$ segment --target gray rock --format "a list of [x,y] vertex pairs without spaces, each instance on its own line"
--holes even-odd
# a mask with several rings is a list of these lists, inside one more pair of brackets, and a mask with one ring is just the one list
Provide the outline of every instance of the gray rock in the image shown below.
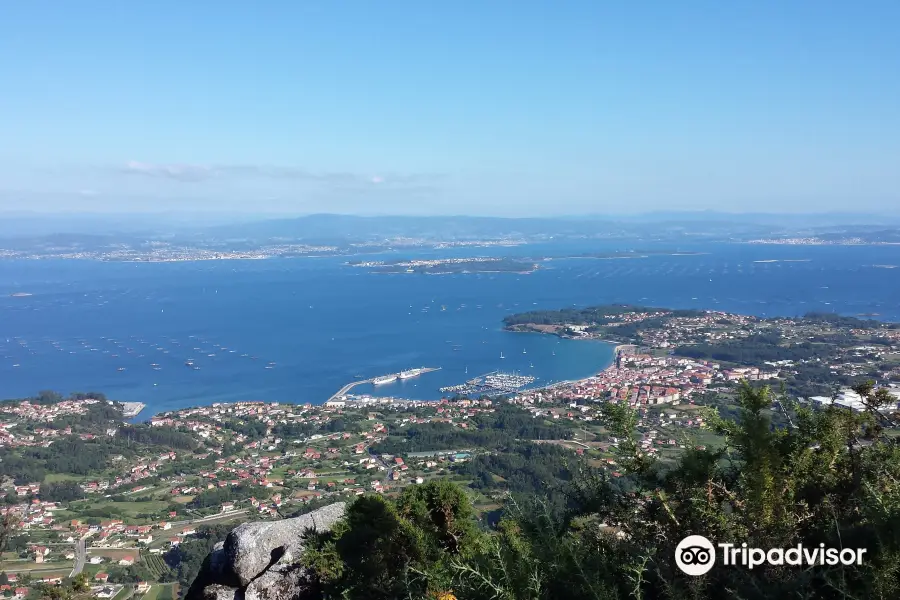
[[230,579],[229,575],[233,574],[240,586],[245,587],[272,565],[280,562],[286,564],[297,559],[303,548],[303,535],[308,530],[326,531],[344,515],[345,503],[335,503],[299,517],[271,522],[246,523],[239,526],[230,533],[225,541],[223,549],[224,556],[217,558],[217,564],[223,564],[221,578]]
[[238,527],[229,534],[224,543],[217,544],[207,558],[186,596],[186,600],[302,600],[313,597],[312,579],[298,561],[303,549],[303,536],[309,529],[327,531],[344,515],[345,503],[335,503],[299,517],[272,522],[246,523]]
[[[188,590],[187,597],[193,600],[213,600],[212,598],[206,599],[206,587],[216,585],[231,588],[239,588],[240,584],[228,565],[223,549],[223,543],[217,543],[212,551],[205,559],[196,578]],[[212,589],[210,593],[228,595],[224,590]],[[215,600],[230,600],[230,597],[226,598],[224,596]]]
[[216,584],[212,584],[203,588],[202,595],[202,600],[244,600],[244,593],[241,589]]
[[306,569],[298,565],[289,565],[281,566],[275,565],[250,583],[245,590],[245,600],[296,600],[309,594],[310,583]]
[[227,557],[224,551],[224,542],[218,542],[214,547],[212,552],[207,557],[205,568],[203,569],[208,580],[223,585],[231,587],[240,587],[240,582],[233,572],[228,562]]

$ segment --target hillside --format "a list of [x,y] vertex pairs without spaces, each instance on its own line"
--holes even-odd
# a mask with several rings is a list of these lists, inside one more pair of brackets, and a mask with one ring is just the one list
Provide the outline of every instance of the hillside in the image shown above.
[[[609,404],[604,423],[618,436],[617,457],[624,478],[577,472],[566,487],[566,503],[552,508],[539,493],[528,503],[506,503],[502,520],[493,528],[479,521],[464,490],[445,480],[407,488],[396,499],[365,495],[354,500],[336,522],[332,511],[319,529],[301,535],[296,524],[284,522],[273,529],[238,529],[208,560],[188,598],[321,599],[464,599],[554,600],[692,598],[896,598],[900,587],[900,448],[884,427],[897,425],[879,409],[897,400],[869,386],[857,387],[868,408],[858,413],[832,405],[819,411],[785,405],[789,426],[776,429],[766,412],[775,399],[768,389],[744,386],[740,389],[738,420],[711,417],[712,427],[727,440],[719,450],[692,449],[668,466],[642,452],[633,434],[635,415],[625,406]],[[258,575],[271,585],[248,586]],[[270,555],[278,562],[262,575]],[[719,544],[704,555],[703,544]],[[737,548],[727,554],[721,543]]]

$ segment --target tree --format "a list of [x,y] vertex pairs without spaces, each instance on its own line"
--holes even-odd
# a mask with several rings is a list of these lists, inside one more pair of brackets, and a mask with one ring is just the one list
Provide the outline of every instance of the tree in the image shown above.
[[[633,487],[628,491],[616,490],[613,480],[601,474],[577,480],[570,494],[568,510],[560,517],[549,512],[514,510],[475,561],[456,561],[456,589],[469,598],[575,598],[800,598],[894,598],[900,589],[900,447],[878,429],[880,407],[892,399],[868,385],[858,387],[868,407],[859,414],[835,405],[819,410],[793,407],[785,397],[778,400],[792,416],[787,427],[774,427],[768,410],[775,399],[768,388],[740,387],[738,421],[724,420],[711,410],[706,416],[725,440],[725,447],[716,451],[688,449],[672,469],[642,452],[635,439],[634,416],[628,408],[610,406],[606,426],[620,439],[618,463]],[[757,569],[715,568],[702,577],[689,577],[678,571],[674,559],[677,542],[696,533],[713,540],[766,549],[804,547],[867,548],[867,562],[862,565],[766,566]]]
[[70,583],[71,589],[76,593],[81,593],[86,592],[90,590],[90,586],[89,579],[87,573],[81,572],[74,577]]
[[77,482],[70,481],[41,483],[39,494],[42,500],[48,501],[67,502],[83,498],[85,494],[81,487]]
[[461,489],[449,482],[439,481],[409,488],[394,503],[380,496],[362,496],[349,505],[345,518],[329,533],[315,535],[304,560],[316,574],[327,597],[343,597],[351,599],[369,599],[420,598],[446,591],[451,582],[450,557],[468,555],[481,537],[474,522],[471,504]]
[[[10,549],[13,544],[15,530],[20,520],[18,516],[8,507],[5,507],[0,510],[0,565],[2,565],[2,557],[3,553]],[[7,577],[4,572],[2,577]]]
[[[716,449],[689,448],[671,465],[645,453],[637,437],[635,412],[623,405],[608,404],[603,424],[619,441],[616,451],[620,477],[572,463],[563,503],[506,501],[506,514],[492,534],[481,533],[464,491],[445,481],[407,488],[396,500],[364,495],[351,504],[344,519],[329,533],[313,535],[303,560],[317,577],[322,598],[372,599],[431,598],[452,590],[455,597],[479,600],[709,599],[728,597],[744,600],[771,598],[900,598],[900,444],[885,433],[898,424],[884,409],[897,401],[868,381],[855,387],[866,407],[858,413],[837,405],[815,408],[794,405],[787,397],[776,397],[769,388],[742,385],[738,392],[736,419],[723,418],[712,406],[706,408],[706,420],[725,442]],[[702,535],[713,541],[765,549],[865,548],[865,560],[859,564],[761,565],[753,569],[717,566],[698,578],[683,574],[675,562],[676,547],[687,535]]]

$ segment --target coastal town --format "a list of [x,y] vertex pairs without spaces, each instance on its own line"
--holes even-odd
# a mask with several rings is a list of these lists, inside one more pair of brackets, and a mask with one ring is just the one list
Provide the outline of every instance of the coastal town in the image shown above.
[[160,413],[133,425],[124,421],[142,408],[84,394],[68,397],[46,395],[0,403],[0,468],[10,542],[2,555],[7,591],[17,598],[33,598],[41,588],[84,573],[99,598],[139,594],[178,598],[180,549],[219,525],[249,520],[285,518],[322,503],[373,493],[389,495],[436,478],[449,478],[469,485],[477,509],[490,512],[508,491],[499,475],[487,476],[491,457],[512,455],[528,443],[556,451],[567,453],[615,476],[623,475],[614,457],[619,440],[604,428],[604,406],[613,402],[635,409],[638,442],[645,453],[666,460],[691,447],[705,447],[719,443],[706,426],[710,409],[725,406],[739,384],[800,387],[803,374],[825,372],[837,385],[833,394],[813,393],[796,398],[812,405],[832,402],[857,411],[864,407],[849,385],[866,377],[900,397],[900,329],[865,319],[767,319],[709,311],[601,307],[576,313],[533,313],[511,317],[505,326],[512,330],[618,342],[613,363],[589,378],[536,387],[524,380],[491,395],[450,393],[439,401],[404,400],[365,394],[337,394],[321,404],[221,403]]
[[301,244],[285,244],[269,245],[243,250],[237,250],[228,248],[173,245],[163,242],[151,242],[141,245],[117,244],[111,247],[89,248],[74,245],[70,247],[62,246],[50,246],[39,249],[0,249],[0,258],[11,259],[47,259],[92,260],[115,262],[174,262],[220,260],[255,260],[282,257],[334,255],[342,253],[338,247]]
[[254,242],[247,240],[237,244],[232,241],[213,238],[177,242],[161,237],[157,239],[99,239],[89,236],[72,236],[71,239],[0,240],[0,259],[56,260],[93,260],[107,262],[174,262],[224,260],[256,260],[276,258],[314,257],[365,254],[384,249],[435,249],[511,247],[525,243],[524,239],[502,236],[496,239],[464,239],[460,240],[397,236],[375,240],[336,244],[309,243],[299,239],[285,238],[279,241]]

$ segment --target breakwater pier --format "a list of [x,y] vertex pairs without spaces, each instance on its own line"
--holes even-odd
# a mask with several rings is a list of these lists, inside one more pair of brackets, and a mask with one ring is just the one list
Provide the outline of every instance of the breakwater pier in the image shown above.
[[333,395],[327,399],[328,402],[340,399],[350,393],[351,390],[358,386],[366,384],[373,384],[377,385],[406,379],[432,372],[440,370],[440,367],[423,367],[397,373],[388,374],[351,382],[345,385]]

